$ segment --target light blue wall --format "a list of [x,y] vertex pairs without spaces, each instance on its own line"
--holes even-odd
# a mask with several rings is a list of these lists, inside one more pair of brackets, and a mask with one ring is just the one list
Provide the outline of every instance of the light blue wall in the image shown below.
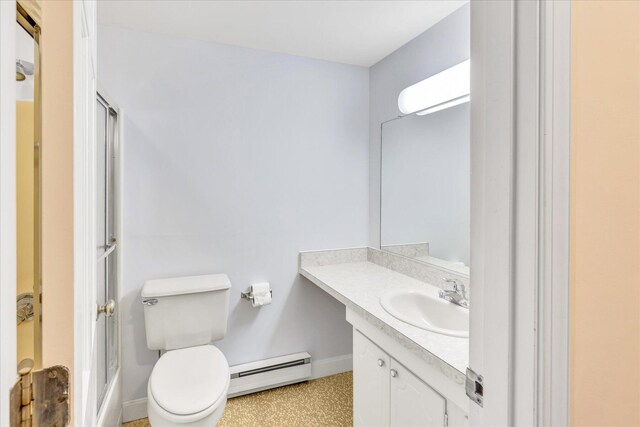
[[[140,291],[146,279],[224,272],[232,281],[228,335],[218,345],[232,365],[307,350],[316,360],[351,353],[351,329],[344,319],[344,306],[297,274],[297,255],[300,250],[364,246],[368,237],[368,146],[369,72],[367,68],[100,26],[98,37],[98,82],[124,111],[125,158],[124,163],[124,256],[122,364],[124,378],[123,401],[145,397],[148,377],[158,355],[146,347]],[[257,280],[272,282],[274,304],[256,310],[240,298],[240,292]]]
[[[124,377],[123,401],[145,397],[147,380],[158,354],[147,350],[139,294],[144,281],[153,278],[221,272],[229,274],[232,284],[228,337],[218,343],[231,365],[299,351],[309,351],[316,360],[351,353],[351,329],[344,319],[344,307],[297,274],[297,255],[300,250],[361,246],[379,243],[380,122],[398,115],[397,96],[402,89],[469,57],[469,8],[468,4],[369,69],[293,56],[101,26],[98,33],[98,83],[124,111],[125,144],[124,189],[125,212],[124,243],[125,256],[122,310],[123,319],[122,364]],[[274,304],[254,310],[238,296],[252,282],[270,280],[274,291]]]
[[380,247],[380,126],[382,122],[400,115],[397,104],[398,95],[405,88],[465,60],[470,57],[470,5],[466,4],[450,15],[370,68],[370,121],[369,168],[370,172],[369,183],[369,244],[374,247]]

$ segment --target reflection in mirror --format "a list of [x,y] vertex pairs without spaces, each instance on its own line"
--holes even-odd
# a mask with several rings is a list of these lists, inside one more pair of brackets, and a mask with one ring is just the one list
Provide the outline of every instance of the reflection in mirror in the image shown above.
[[40,131],[39,111],[40,105],[38,44],[39,40],[39,29],[19,14],[16,24],[16,195],[16,246],[17,268],[16,310],[17,336],[17,359],[19,366],[40,366],[41,331],[40,288],[40,184],[38,143]]
[[382,123],[381,188],[381,249],[417,259],[435,266],[463,274],[469,275],[470,227],[470,163],[469,102],[425,115],[412,114]]

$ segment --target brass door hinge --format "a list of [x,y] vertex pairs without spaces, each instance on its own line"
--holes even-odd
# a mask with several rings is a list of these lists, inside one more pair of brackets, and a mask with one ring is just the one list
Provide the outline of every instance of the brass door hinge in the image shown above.
[[35,371],[27,368],[20,371],[20,377],[11,390],[10,397],[10,427],[63,427],[68,426],[70,405],[69,398],[69,369],[59,365]]

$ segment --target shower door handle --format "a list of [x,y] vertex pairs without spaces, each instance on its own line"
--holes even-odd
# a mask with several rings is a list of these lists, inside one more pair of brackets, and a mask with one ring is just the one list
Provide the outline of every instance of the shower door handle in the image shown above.
[[104,313],[106,317],[111,317],[114,315],[115,311],[115,301],[111,298],[106,304],[102,305],[98,304],[97,311],[97,319],[100,315],[100,314]]

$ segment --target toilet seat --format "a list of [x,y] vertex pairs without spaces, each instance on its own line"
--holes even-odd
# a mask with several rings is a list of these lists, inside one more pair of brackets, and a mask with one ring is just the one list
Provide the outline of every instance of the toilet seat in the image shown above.
[[155,410],[163,419],[179,424],[195,422],[210,415],[219,408],[223,409],[226,402],[230,378],[228,363],[222,352],[212,345],[205,345],[169,351],[162,355],[154,367],[149,380],[148,389],[149,406]]

